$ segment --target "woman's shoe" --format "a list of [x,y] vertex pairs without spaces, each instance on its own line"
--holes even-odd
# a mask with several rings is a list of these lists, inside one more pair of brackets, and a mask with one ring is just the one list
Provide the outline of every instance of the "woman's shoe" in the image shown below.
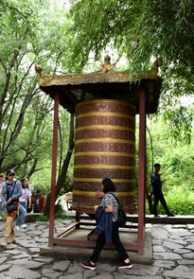
[[95,270],[96,268],[96,264],[89,260],[90,261],[88,261],[81,263],[81,267],[86,268],[84,269]]
[[130,263],[132,262],[128,259],[124,260],[118,267],[120,269],[130,269],[134,266]]

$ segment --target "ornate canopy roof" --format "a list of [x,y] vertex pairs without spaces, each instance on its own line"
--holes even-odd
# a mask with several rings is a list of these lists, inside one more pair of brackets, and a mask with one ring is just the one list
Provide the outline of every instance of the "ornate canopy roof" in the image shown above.
[[59,94],[59,101],[62,106],[70,112],[74,112],[76,104],[85,100],[100,99],[100,98],[125,100],[136,106],[136,113],[138,113],[139,108],[138,104],[139,102],[138,91],[142,88],[146,93],[146,113],[153,113],[157,111],[159,100],[161,84],[161,79],[157,75],[157,73],[145,73],[141,75],[136,75],[130,76],[128,72],[118,72],[110,71],[106,73],[99,72],[79,74],[53,75],[44,75],[40,71],[38,75],[40,88],[47,94],[54,98],[55,94]]

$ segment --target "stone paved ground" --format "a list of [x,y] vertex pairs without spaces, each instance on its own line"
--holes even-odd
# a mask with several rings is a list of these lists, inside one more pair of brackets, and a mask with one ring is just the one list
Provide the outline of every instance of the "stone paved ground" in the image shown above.
[[[98,263],[96,271],[85,271],[80,266],[80,262],[69,260],[57,260],[54,258],[43,257],[39,255],[39,247],[45,247],[47,244],[48,229],[46,223],[36,223],[32,224],[29,224],[27,230],[17,232],[17,245],[10,245],[7,250],[0,250],[0,279],[17,279],[21,278],[28,279],[34,279],[39,278],[44,279],[48,278],[57,279],[83,279],[88,278],[105,279],[113,279],[142,278],[146,279],[175,278],[189,278],[194,279],[194,225],[173,225],[153,225],[151,229],[153,238],[153,265],[146,265],[134,264],[133,270],[125,271],[120,271],[113,265],[106,263]],[[2,223],[0,223],[0,235],[2,235]]]

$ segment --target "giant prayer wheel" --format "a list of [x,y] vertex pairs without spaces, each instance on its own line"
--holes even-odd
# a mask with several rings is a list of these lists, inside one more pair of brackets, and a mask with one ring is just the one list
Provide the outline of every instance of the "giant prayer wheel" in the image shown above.
[[135,160],[135,107],[126,101],[121,101],[113,99],[96,99],[98,100],[84,101],[78,104],[75,109],[76,119],[75,142],[74,180],[73,185],[73,208],[81,212],[86,212],[93,213],[95,206],[99,204],[99,201],[96,197],[96,191],[102,190],[102,179],[108,177],[112,179],[116,186],[116,193],[127,213],[137,213],[137,188]]

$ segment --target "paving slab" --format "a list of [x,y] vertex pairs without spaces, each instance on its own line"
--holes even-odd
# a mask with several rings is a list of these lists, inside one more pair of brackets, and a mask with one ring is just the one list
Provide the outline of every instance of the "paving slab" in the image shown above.
[[35,271],[33,271],[24,267],[16,265],[17,266],[12,266],[7,274],[7,275],[11,277],[11,279],[37,279],[41,278],[41,274],[39,272]]
[[164,272],[164,276],[172,277],[174,278],[178,278],[193,279],[194,278],[193,275],[194,269],[184,266],[181,265],[179,266],[174,269],[170,271],[166,271]]
[[69,260],[65,260],[67,261],[61,261],[54,263],[53,268],[52,266],[53,270],[57,271],[61,271],[65,272],[67,270],[71,263]]
[[[91,249],[89,249],[81,256],[81,249],[77,249],[72,253],[73,248],[67,247],[64,248],[60,247],[63,251],[56,256],[55,253],[47,257],[39,254],[39,249],[48,248],[47,244],[48,240],[46,236],[48,233],[48,223],[38,222],[35,224],[28,224],[28,229],[25,231],[19,231],[16,236],[17,244],[8,246],[6,250],[0,249],[0,279],[50,279],[91,279],[95,278],[116,279],[177,279],[194,279],[194,225],[165,225],[159,224],[146,226],[146,237],[145,241],[147,246],[150,237],[150,245],[152,253],[152,260],[149,264],[139,263],[134,263],[133,269],[125,271],[119,271],[117,266],[118,262],[116,256],[116,252],[111,250],[103,251],[102,255],[95,271],[84,270],[80,265],[81,260],[86,260],[91,253]],[[0,239],[2,236],[2,224],[0,221]],[[134,262],[133,256],[134,252],[129,252],[132,260]],[[132,241],[137,236],[133,233]],[[122,241],[126,241],[124,237],[121,235]],[[59,227],[63,227],[62,223]]]

